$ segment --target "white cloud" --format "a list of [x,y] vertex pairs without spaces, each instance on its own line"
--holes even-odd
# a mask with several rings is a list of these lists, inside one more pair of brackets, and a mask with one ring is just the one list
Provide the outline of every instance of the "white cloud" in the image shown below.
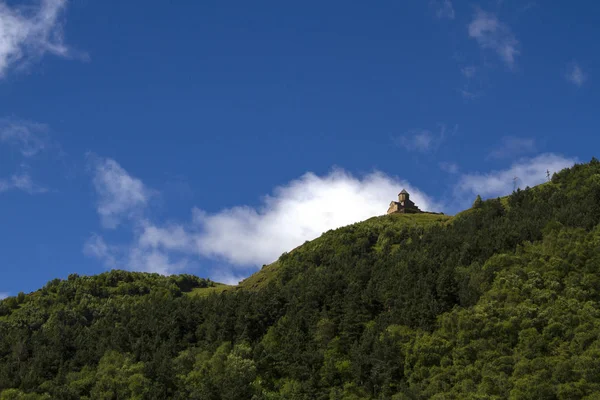
[[566,79],[570,82],[579,87],[583,85],[587,79],[587,75],[583,72],[579,65],[574,63],[568,67],[568,71],[566,75]]
[[175,250],[182,250],[184,251],[194,245],[193,240],[186,231],[183,226],[177,225],[168,226],[161,228],[153,225],[145,220],[138,242],[141,247],[164,248]]
[[[188,262],[184,259],[173,261],[171,255],[157,248],[156,235],[151,226],[144,218],[144,211],[153,192],[144,185],[140,179],[131,176],[115,161],[111,159],[103,159],[92,156],[92,163],[94,176],[93,181],[98,198],[97,210],[104,228],[115,229],[126,219],[130,222],[134,235],[141,235],[132,245],[126,246],[108,245],[102,236],[94,234],[88,239],[84,245],[83,251],[85,255],[101,260],[107,268],[124,268],[134,270],[167,274],[184,268]],[[172,247],[176,238],[169,238],[166,243]]]
[[0,143],[5,143],[17,147],[24,157],[31,157],[48,147],[49,141],[47,133],[48,129],[47,125],[32,122],[19,120],[11,118],[0,118]]
[[284,186],[276,189],[273,196],[266,197],[262,207],[254,208],[243,206],[227,209],[212,215],[196,210],[194,220],[200,231],[196,236],[196,248],[199,253],[205,256],[221,258],[233,264],[241,266],[260,265],[274,261],[282,252],[291,250],[305,241],[316,238],[325,231],[367,219],[372,216],[384,214],[389,203],[402,188],[406,188],[416,203],[424,210],[430,210],[438,207],[433,200],[407,182],[398,180],[376,172],[361,178],[356,178],[342,170],[336,170],[323,177],[308,173]]
[[514,182],[514,178],[517,177],[517,184],[519,188],[523,189],[528,186],[532,187],[547,180],[547,170],[552,174],[573,165],[577,160],[550,153],[546,153],[531,159],[524,159],[515,163],[509,168],[505,170],[495,171],[488,173],[472,173],[463,175],[455,188],[456,193],[459,197],[474,196],[478,194],[487,198],[502,196],[512,193]]
[[19,172],[21,173],[14,174],[7,179],[0,179],[0,193],[11,190],[21,190],[26,192],[30,194],[35,194],[44,193],[48,191],[46,188],[42,187],[35,183],[33,181],[30,175],[26,172]]
[[0,300],[2,300],[10,296],[11,295],[7,292],[0,292]]
[[102,237],[94,233],[84,244],[83,253],[87,256],[100,259],[104,261],[105,265],[109,268],[116,268],[118,267],[115,255],[119,251],[117,247],[110,247],[107,245]]
[[230,285],[236,285],[247,277],[247,275],[237,274],[230,271],[225,267],[221,267],[223,268],[214,269],[210,279],[214,281]]
[[148,202],[152,192],[145,187],[141,180],[131,177],[116,161],[109,159],[97,159],[93,161],[94,167],[94,175],[93,182],[99,198],[98,203],[97,211],[101,217],[102,223],[105,228],[114,229],[119,225],[122,219],[129,218],[137,218],[140,213]]
[[[109,268],[122,268],[166,274],[179,272],[201,263],[204,258],[218,261],[222,266],[209,272],[212,279],[229,283],[238,282],[249,269],[273,262],[283,253],[319,236],[326,231],[384,214],[389,203],[402,188],[406,188],[422,210],[437,211],[442,209],[441,205],[407,182],[378,172],[357,178],[339,168],[323,176],[308,173],[274,190],[272,194],[264,197],[260,206],[253,207],[242,205],[211,213],[196,208],[192,209],[192,218],[186,222],[164,224],[150,219],[141,212],[130,214],[127,227],[131,232],[131,242],[126,245],[110,245],[95,233],[86,243],[83,250],[86,255],[99,259]],[[534,158],[521,160],[507,169],[488,173],[471,173],[460,175],[455,188],[455,201],[470,200],[477,194],[487,197],[506,195],[512,191],[514,176],[519,177],[519,187],[533,186],[546,180],[546,171],[555,172],[573,164],[576,160],[553,154],[543,154]],[[132,177],[112,160],[107,160],[118,177],[127,176],[126,182],[135,182],[141,193],[148,191],[140,180]],[[451,163],[441,163],[440,167],[451,173],[459,173],[458,167]],[[145,207],[145,201],[129,202],[140,208]]]
[[437,18],[440,19],[455,19],[455,13],[451,0],[431,0],[430,5],[433,9]]
[[499,21],[494,14],[478,9],[475,14],[473,21],[468,26],[469,36],[475,39],[481,48],[494,50],[509,68],[513,68],[515,63],[515,57],[520,53],[518,49],[519,43],[509,27],[505,24]]
[[[377,172],[358,178],[340,169],[337,169],[322,177],[309,173],[274,190],[273,194],[264,198],[260,207],[238,206],[215,213],[208,213],[196,208],[192,210],[192,219],[186,223],[162,225],[151,221],[139,212],[130,214],[131,243],[126,246],[108,245],[99,235],[93,235],[86,243],[83,250],[86,255],[100,259],[107,267],[159,272],[165,274],[180,271],[204,257],[225,262],[231,266],[213,272],[213,276],[232,281],[241,279],[240,270],[273,262],[283,253],[319,236],[325,231],[343,226],[385,213],[389,203],[402,188],[406,188],[422,210],[436,210],[440,207],[430,198],[407,182]],[[119,190],[106,190],[107,186],[120,188],[133,186],[139,189],[133,192],[144,193],[148,191],[140,180],[132,177],[112,160],[101,162],[100,175],[104,176],[106,170],[128,184],[120,185],[101,184],[99,192],[103,204],[124,203],[113,199],[127,198],[140,199],[144,196],[118,196],[113,194]],[[126,201],[127,207],[108,207],[119,210],[116,216],[133,207],[143,208],[145,201]],[[116,179],[100,179],[111,182]],[[237,273],[232,272],[231,268],[236,268]]]
[[188,260],[184,258],[174,262],[174,258],[173,254],[153,248],[139,247],[134,246],[130,250],[128,255],[127,264],[128,268],[136,271],[151,272],[167,275],[175,273],[182,272],[188,264]]
[[165,275],[177,272],[181,272],[188,264],[188,260],[179,256],[177,261],[173,261],[173,255],[160,249],[150,247],[135,243],[129,246],[122,246],[110,245],[105,242],[104,238],[95,233],[84,243],[83,252],[86,256],[100,260],[106,268],[113,269],[128,269],[137,271],[159,273]]
[[502,138],[502,143],[500,147],[491,152],[488,156],[488,158],[495,159],[500,159],[504,158],[513,157],[524,154],[528,153],[532,153],[536,151],[535,139],[529,138],[520,138],[509,136]]
[[4,2],[0,0],[0,79],[4,76],[11,67],[22,66],[39,59],[47,53],[65,57],[69,55],[69,50],[64,43],[61,20],[61,16],[67,5],[67,0],[41,0],[37,6],[23,7],[10,7]]

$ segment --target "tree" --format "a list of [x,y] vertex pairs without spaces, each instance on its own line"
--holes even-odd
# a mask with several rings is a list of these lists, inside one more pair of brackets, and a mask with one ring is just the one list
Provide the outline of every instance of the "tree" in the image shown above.
[[140,362],[135,364],[129,356],[113,351],[109,351],[100,360],[96,374],[96,382],[91,391],[91,397],[95,399],[104,400],[131,399],[143,399],[146,394],[150,382],[143,374],[144,365]]

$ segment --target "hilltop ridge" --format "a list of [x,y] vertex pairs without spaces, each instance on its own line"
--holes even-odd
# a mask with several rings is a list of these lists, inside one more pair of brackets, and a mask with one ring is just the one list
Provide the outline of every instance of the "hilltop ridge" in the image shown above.
[[[366,220],[335,229],[329,230],[319,237],[311,241],[307,241],[302,245],[297,247],[288,253],[284,253],[284,258],[293,251],[306,252],[316,250],[321,246],[325,246],[339,234],[357,229],[364,230],[371,233],[380,233],[387,229],[400,229],[404,227],[425,227],[435,224],[450,221],[452,217],[447,215],[425,212],[417,214],[389,214],[380,216],[372,217]],[[276,278],[277,272],[277,267],[280,265],[279,260],[267,265],[263,266],[263,268],[242,281],[237,287],[243,289],[258,289]],[[383,237],[378,246],[382,246],[385,241]]]
[[595,372],[600,366],[600,162],[594,160],[559,172],[543,185],[516,191],[505,198],[476,201],[473,207],[452,217],[432,214],[395,214],[374,218],[331,231],[287,253],[233,289],[193,277],[170,277],[114,271],[94,277],[78,277],[54,281],[34,293],[0,301],[0,399],[155,398],[196,399],[469,399],[484,398],[553,399],[589,399],[600,391],[600,378]]

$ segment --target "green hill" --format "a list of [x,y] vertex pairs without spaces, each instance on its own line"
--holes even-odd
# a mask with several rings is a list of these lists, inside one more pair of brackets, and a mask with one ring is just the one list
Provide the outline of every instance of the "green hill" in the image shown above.
[[289,252],[234,288],[186,275],[166,277],[157,275],[114,271],[92,277],[71,276],[66,280],[55,280],[33,293],[0,301],[0,399],[425,399],[595,399],[600,389],[600,165],[596,160],[554,174],[552,181],[531,189],[519,190],[505,198],[476,202],[472,208],[453,217],[430,214],[381,216],[329,232]]
[[[378,236],[385,231],[393,231],[400,230],[404,228],[427,227],[436,224],[442,224],[448,222],[453,217],[441,214],[424,213],[422,214],[394,214],[370,218],[368,220],[345,227],[328,231],[320,237],[312,241],[308,242],[291,251],[298,253],[309,253],[323,248],[327,249],[335,246],[339,236],[345,232],[352,231],[354,235],[362,235],[377,234]],[[263,266],[261,270],[241,282],[238,288],[250,290],[258,290],[278,278],[278,272],[282,270],[280,267],[281,263],[278,261],[272,264]],[[380,251],[383,247],[388,242],[384,235],[372,248],[376,251]],[[398,246],[398,244],[392,244],[392,246]],[[287,257],[286,253],[282,257]]]

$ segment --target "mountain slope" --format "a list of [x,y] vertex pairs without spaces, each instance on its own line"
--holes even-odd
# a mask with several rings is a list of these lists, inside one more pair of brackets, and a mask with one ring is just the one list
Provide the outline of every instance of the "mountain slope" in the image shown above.
[[600,389],[600,303],[600,164],[596,159],[554,175],[551,182],[498,199],[475,203],[473,208],[452,218],[443,216],[410,218],[383,216],[332,231],[286,254],[235,288],[220,289],[213,283],[190,277],[164,277],[115,271],[94,277],[77,277],[49,283],[43,290],[0,301],[0,398],[45,398],[312,399],[451,399],[510,398],[521,399],[592,398]]
[[[324,233],[322,236],[312,241],[308,241],[303,245],[291,251],[292,252],[309,253],[315,251],[319,251],[320,248],[330,248],[334,243],[337,236],[342,232],[355,229],[360,231],[359,235],[365,235],[374,234],[378,235],[378,241],[374,247],[375,251],[380,250],[390,241],[387,238],[388,233],[381,235],[383,231],[388,232],[400,230],[406,228],[427,227],[433,225],[447,223],[453,217],[441,214],[424,213],[422,214],[393,214],[370,218],[368,220]],[[265,266],[258,272],[249,277],[240,283],[239,288],[249,290],[257,290],[277,279],[281,264],[279,261]],[[285,258],[287,254],[286,252],[283,257]]]

